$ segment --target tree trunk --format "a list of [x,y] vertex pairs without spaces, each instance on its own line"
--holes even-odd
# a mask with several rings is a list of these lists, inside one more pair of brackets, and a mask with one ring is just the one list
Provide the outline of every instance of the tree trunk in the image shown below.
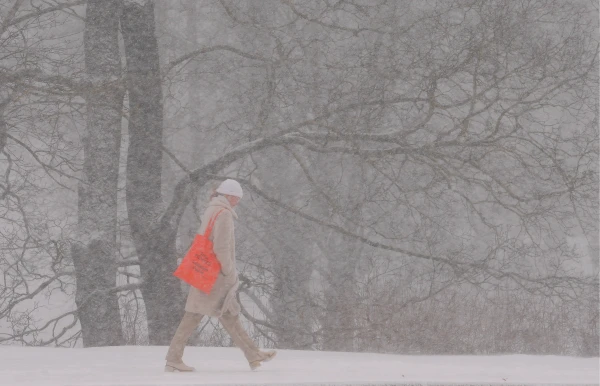
[[[274,277],[273,290],[269,298],[273,313],[273,319],[268,321],[278,327],[275,332],[277,347],[283,349],[311,349],[316,342],[314,338],[315,310],[312,306],[312,296],[310,288],[311,277],[314,269],[313,246],[310,239],[314,236],[312,227],[308,227],[288,213],[283,209],[279,208],[272,216],[266,216],[262,213],[258,215],[264,219],[264,227],[274,234],[264,238],[263,242],[273,254],[273,264],[268,270],[272,272]],[[305,189],[300,190],[292,184],[285,184],[284,175],[300,180],[304,177],[299,174],[294,164],[286,163],[284,157],[274,157],[268,161],[275,165],[282,165],[271,176],[255,173],[263,180],[275,180],[269,185],[269,190],[276,191],[293,206],[301,206],[304,202],[303,197],[306,193]],[[312,200],[307,206],[307,211],[314,210],[318,200]]]
[[126,196],[128,215],[133,240],[139,257],[142,282],[141,289],[147,314],[149,341],[151,345],[165,345],[170,342],[182,313],[183,305],[179,282],[171,273],[176,269],[175,250],[175,236],[172,231],[162,230],[158,220],[162,212],[161,181],[163,118],[161,83],[157,40],[155,34],[154,3],[148,0],[144,3],[127,1],[124,5],[121,21],[121,28],[124,40],[127,64],[127,81],[130,110],[129,127],[129,145],[127,161]]
[[[275,263],[272,269],[275,274],[274,290],[270,300],[275,320],[270,321],[279,329],[276,331],[277,347],[283,349],[311,349],[313,342],[312,329],[313,325],[312,320],[314,311],[311,306],[311,296],[309,286],[311,274],[313,269],[308,240],[298,235],[287,233],[284,242],[275,247],[281,252],[281,256],[276,256]],[[286,214],[282,214],[280,218],[285,218]],[[272,242],[269,236],[266,242]]]
[[[363,258],[362,253],[365,245],[358,240],[331,231],[325,246],[329,278],[328,278],[325,291],[325,314],[322,322],[323,330],[323,349],[327,351],[342,351],[349,352],[356,351],[355,338],[357,327],[356,323],[358,304],[357,281],[357,267]],[[355,192],[360,192],[361,188],[367,182],[362,178],[360,165],[352,165],[352,161],[346,161],[353,172],[346,178],[349,195],[349,203],[353,202],[351,195]],[[360,210],[358,206],[348,208],[344,211],[349,218],[360,219]],[[346,227],[357,234],[362,235],[360,228],[353,229],[349,223]],[[356,198],[354,202],[359,202]]]
[[[163,201],[168,202],[172,196],[175,184],[177,183],[179,168],[170,157],[166,156],[162,158],[161,186]],[[162,107],[164,112],[169,118],[168,123],[163,126],[162,142],[167,148],[178,153],[176,148],[178,141],[177,128],[182,126],[183,123],[179,114],[173,112],[169,113],[169,107],[166,102]],[[155,2],[155,9],[154,13],[155,17],[156,33],[169,27],[169,23],[178,23],[180,21],[171,17],[169,21],[169,11],[178,6],[177,2],[164,1],[160,2]],[[172,35],[167,34],[162,36],[157,42],[158,50],[159,66],[167,65],[170,61],[175,60],[177,44],[177,39]],[[166,90],[170,90],[170,84],[164,86]],[[175,96],[171,95],[164,98],[167,100]]]
[[3,151],[7,141],[8,126],[6,122],[4,117],[4,113],[5,107],[8,102],[8,97],[7,100],[1,100],[0,103],[0,152],[2,152]]
[[359,241],[332,232],[332,236],[329,240],[328,251],[328,263],[329,279],[325,293],[326,308],[323,323],[323,350],[351,352],[356,351],[355,342],[356,327],[357,289],[356,270],[360,257],[362,246]]
[[[198,61],[193,61],[187,65],[190,72],[187,81],[189,85],[187,96],[187,112],[184,125],[188,127],[188,136],[186,152],[188,156],[183,161],[193,169],[205,164],[206,160],[210,158],[210,149],[215,147],[206,140],[206,134],[201,128],[198,123],[208,126],[212,126],[214,117],[201,115],[199,111],[206,110],[201,95],[202,86],[198,74]],[[199,220],[203,207],[198,204],[199,199],[197,193],[193,199],[191,208],[185,211],[181,221],[180,232],[178,238],[179,248],[190,245],[199,226]],[[186,35],[191,42],[188,49],[192,51],[200,47],[203,42],[198,26],[201,19],[200,8],[201,4],[197,2],[183,3],[186,10]],[[206,201],[206,197],[201,197],[203,205]]]
[[84,347],[122,345],[123,339],[119,308],[115,292],[117,268],[116,263],[117,188],[120,144],[121,116],[124,91],[119,85],[121,67],[118,40],[119,0],[89,0],[87,5],[84,42],[86,72],[93,85],[86,97],[87,107],[86,133],[83,140],[84,155],[83,180],[78,187],[78,242],[73,245],[72,253],[76,274],[76,302],[82,331]]

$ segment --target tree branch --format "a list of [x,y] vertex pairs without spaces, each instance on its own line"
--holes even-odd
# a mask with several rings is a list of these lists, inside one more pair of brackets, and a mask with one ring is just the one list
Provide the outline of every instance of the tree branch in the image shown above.
[[266,62],[268,59],[259,56],[244,52],[234,47],[229,46],[225,45],[217,45],[215,46],[207,47],[196,50],[182,56],[174,60],[167,64],[163,72],[163,76],[168,73],[174,68],[180,64],[184,62],[202,54],[217,51],[225,51],[233,53],[245,58],[255,60]]
[[[59,4],[55,6],[45,8],[20,17],[13,20],[12,22],[8,23],[7,27],[15,25],[20,23],[28,19],[29,19],[41,16],[45,14],[54,12],[62,10],[68,8],[80,5],[86,4],[88,0],[77,0],[71,2]],[[0,36],[4,31],[5,30],[0,30]],[[22,0],[16,1],[18,2]]]
[[11,21],[15,16],[18,10],[22,4],[24,0],[15,0],[14,4],[8,12],[6,17],[5,17],[0,26],[0,36],[4,33],[11,24]]

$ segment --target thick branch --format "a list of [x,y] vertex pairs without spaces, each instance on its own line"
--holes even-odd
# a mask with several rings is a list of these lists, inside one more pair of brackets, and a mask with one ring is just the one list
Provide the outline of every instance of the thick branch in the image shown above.
[[556,292],[556,287],[569,282],[569,285],[588,286],[588,285],[597,286],[597,280],[586,280],[578,277],[570,276],[559,276],[551,275],[543,277],[532,277],[515,272],[509,271],[503,271],[489,267],[483,262],[465,262],[455,261],[450,259],[432,255],[428,255],[393,246],[383,244],[346,230],[338,225],[328,223],[294,208],[268,195],[253,184],[248,180],[237,178],[237,180],[241,182],[268,202],[280,207],[305,219],[334,230],[339,233],[353,238],[373,247],[400,253],[404,255],[427,260],[440,262],[453,268],[461,276],[471,272],[482,272],[498,280],[508,278],[525,289],[531,291],[536,289],[526,288],[523,283],[535,284],[540,292],[545,289],[551,292]]
[[217,45],[215,46],[207,47],[193,51],[178,58],[170,62],[165,68],[162,75],[169,73],[173,68],[184,62],[202,54],[217,51],[224,51],[231,52],[248,59],[263,61],[268,61],[267,59],[259,56],[244,52],[234,47],[229,46],[225,45]]
[[[86,4],[88,0],[78,0],[70,2],[54,5],[56,6],[49,7],[27,14],[8,22],[7,27],[15,25],[29,19],[34,18],[50,13],[62,10],[68,8],[80,5]],[[4,30],[0,30],[0,34],[5,31]]]

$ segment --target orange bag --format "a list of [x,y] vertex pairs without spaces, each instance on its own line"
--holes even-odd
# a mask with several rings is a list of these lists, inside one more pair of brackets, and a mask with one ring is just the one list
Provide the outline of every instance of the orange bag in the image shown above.
[[209,239],[216,218],[222,211],[221,209],[209,222],[203,236],[197,233],[190,248],[179,266],[175,271],[173,275],[203,292],[209,294],[215,283],[221,270],[221,265],[216,256],[213,250],[213,244]]

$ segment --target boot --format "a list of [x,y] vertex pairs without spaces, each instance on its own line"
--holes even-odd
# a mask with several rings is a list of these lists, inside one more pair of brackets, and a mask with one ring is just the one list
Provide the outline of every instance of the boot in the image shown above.
[[276,356],[277,352],[273,350],[269,350],[271,351],[260,351],[260,353],[261,359],[250,362],[249,363],[251,370],[255,370],[259,367],[261,366],[262,362],[267,362],[274,358]]
[[188,366],[182,362],[180,363],[170,362],[168,360],[165,366],[165,372],[191,372],[195,371],[195,367]]

